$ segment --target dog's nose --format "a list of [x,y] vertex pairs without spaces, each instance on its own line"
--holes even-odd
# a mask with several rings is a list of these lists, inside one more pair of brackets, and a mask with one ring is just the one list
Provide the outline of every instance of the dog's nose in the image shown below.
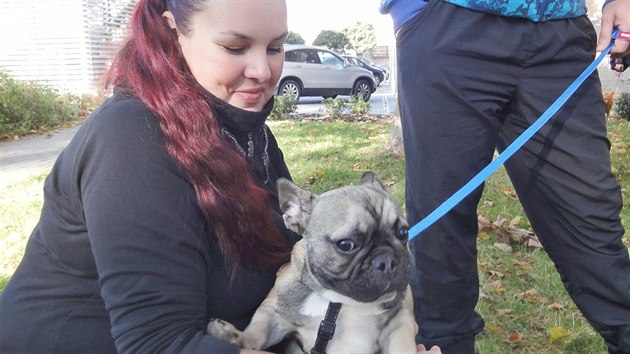
[[373,268],[384,273],[388,273],[393,271],[396,266],[396,260],[392,255],[388,254],[382,254],[375,257],[371,260],[371,264]]

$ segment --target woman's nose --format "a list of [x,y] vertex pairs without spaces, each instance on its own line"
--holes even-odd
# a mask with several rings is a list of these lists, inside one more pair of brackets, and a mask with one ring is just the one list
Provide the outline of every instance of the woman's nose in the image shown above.
[[266,51],[263,53],[253,53],[247,62],[244,75],[248,78],[258,80],[256,81],[263,82],[268,81],[271,77],[271,71],[270,62]]

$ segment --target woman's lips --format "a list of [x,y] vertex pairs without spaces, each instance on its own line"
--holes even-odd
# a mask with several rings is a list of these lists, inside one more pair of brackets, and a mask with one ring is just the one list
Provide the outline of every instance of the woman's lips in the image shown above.
[[241,91],[236,91],[236,94],[244,101],[248,103],[257,103],[261,98],[263,94],[263,90],[239,90]]

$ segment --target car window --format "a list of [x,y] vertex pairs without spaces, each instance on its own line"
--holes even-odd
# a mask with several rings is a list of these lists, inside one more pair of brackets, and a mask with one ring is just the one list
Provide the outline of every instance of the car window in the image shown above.
[[321,63],[326,65],[343,66],[344,64],[343,60],[340,58],[329,52],[321,51],[317,51],[318,56]]
[[356,59],[365,65],[369,66],[373,66],[374,65],[370,63],[365,59],[361,58],[359,59],[360,58]]
[[302,50],[297,50],[287,51],[285,54],[285,61],[289,62],[306,63],[318,63],[318,59],[313,50],[309,49],[304,49]]
[[356,59],[352,57],[346,57],[347,60],[351,63],[356,66],[361,66],[361,63]]

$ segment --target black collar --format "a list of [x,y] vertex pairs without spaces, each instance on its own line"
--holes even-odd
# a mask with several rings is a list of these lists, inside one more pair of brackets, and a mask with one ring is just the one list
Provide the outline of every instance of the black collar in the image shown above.
[[206,99],[213,110],[222,127],[226,127],[231,132],[237,134],[241,132],[250,132],[260,128],[264,125],[267,118],[273,109],[274,101],[273,97],[268,101],[261,111],[249,111],[231,105],[206,91],[205,94]]
[[337,317],[341,307],[341,303],[330,302],[324,319],[320,323],[320,324],[315,344],[311,350],[311,354],[325,354],[328,342],[332,339],[335,331]]

